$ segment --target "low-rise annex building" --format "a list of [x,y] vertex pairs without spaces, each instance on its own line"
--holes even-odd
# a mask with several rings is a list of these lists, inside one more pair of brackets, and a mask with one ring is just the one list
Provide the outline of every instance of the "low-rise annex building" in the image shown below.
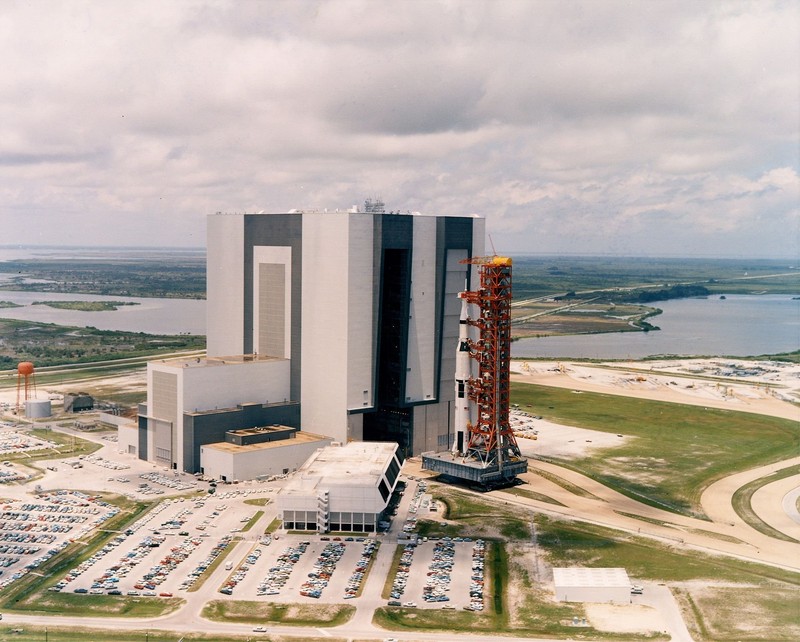
[[625,568],[603,568],[569,567],[567,568],[553,568],[554,587],[557,601],[572,602],[622,603],[629,603],[631,598],[631,583]]
[[268,426],[226,432],[225,441],[200,446],[201,471],[205,476],[225,482],[250,480],[291,473],[298,469],[316,450],[328,445],[332,442],[331,438],[283,426]]
[[375,532],[398,481],[400,465],[397,455],[398,445],[394,443],[376,442],[352,442],[345,445],[332,445],[316,452],[308,460],[290,479],[277,498],[278,510],[286,530],[369,532]]

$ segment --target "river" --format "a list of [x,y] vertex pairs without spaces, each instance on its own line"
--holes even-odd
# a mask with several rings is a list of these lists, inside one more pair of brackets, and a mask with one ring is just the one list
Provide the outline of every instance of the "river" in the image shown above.
[[794,300],[791,295],[726,295],[725,299],[715,296],[664,301],[650,304],[663,310],[663,314],[648,319],[652,324],[661,327],[660,331],[561,336],[523,339],[512,343],[512,356],[518,357],[625,359],[636,359],[658,355],[699,356],[747,356],[795,351],[800,349],[800,300]]
[[[82,327],[91,326],[98,329],[173,335],[178,334],[205,334],[206,324],[206,301],[191,299],[144,298],[115,296],[8,291],[0,291],[0,301],[9,301],[25,306],[14,308],[0,308],[0,318],[19,319],[45,323]],[[58,309],[45,305],[31,305],[36,301],[116,301],[131,302],[137,304],[122,306],[112,311],[82,311]]]

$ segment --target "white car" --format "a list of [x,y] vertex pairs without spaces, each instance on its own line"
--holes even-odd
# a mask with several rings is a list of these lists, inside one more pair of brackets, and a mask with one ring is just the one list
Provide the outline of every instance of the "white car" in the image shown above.
[[639,595],[643,594],[643,587],[639,585],[632,585],[631,588],[631,594],[635,594]]
[[253,632],[257,632],[261,633],[263,632],[267,632],[267,628],[263,626],[257,626],[252,629]]

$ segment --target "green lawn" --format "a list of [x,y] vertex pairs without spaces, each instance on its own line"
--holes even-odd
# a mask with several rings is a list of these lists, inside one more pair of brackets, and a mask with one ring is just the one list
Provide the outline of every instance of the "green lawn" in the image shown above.
[[667,582],[682,582],[694,580],[763,584],[776,582],[800,588],[800,574],[769,566],[756,564],[724,556],[715,556],[680,548],[674,548],[648,539],[622,533],[606,528],[588,524],[562,521],[542,515],[536,515],[537,543],[553,566],[624,567],[633,579]]
[[737,514],[749,525],[759,531],[771,537],[796,543],[798,540],[787,535],[764,522],[753,510],[751,504],[753,494],[759,489],[768,484],[800,473],[800,464],[781,469],[767,476],[755,480],[737,489],[732,498],[732,505]]
[[797,589],[769,588],[747,591],[735,587],[716,586],[700,590],[690,588],[675,591],[677,599],[685,611],[692,615],[686,624],[695,639],[711,642],[730,642],[756,640],[775,642],[793,642],[800,639],[800,618],[798,614],[798,602],[800,594]]
[[571,460],[552,458],[553,462],[570,467],[616,490],[645,503],[683,514],[703,517],[699,501],[702,491],[713,481],[733,473],[795,456],[800,448],[800,422],[760,415],[585,392],[578,394],[566,389],[519,383],[513,383],[511,401],[553,422],[631,436],[624,445],[597,451],[589,456]]
[[341,625],[348,621],[356,611],[353,605],[337,604],[284,604],[271,602],[214,600],[205,605],[202,612],[202,617],[215,621],[221,621],[252,624],[262,624],[269,623],[286,625],[327,627]]
[[[175,631],[156,631],[144,628],[124,630],[92,629],[75,627],[12,625],[3,622],[0,628],[0,642],[71,642],[175,642],[180,639],[186,642],[246,642],[253,639],[253,633],[240,635],[212,633],[186,633]],[[343,642],[343,638],[319,637],[304,639],[308,641]],[[263,642],[275,639],[261,635],[258,639]]]

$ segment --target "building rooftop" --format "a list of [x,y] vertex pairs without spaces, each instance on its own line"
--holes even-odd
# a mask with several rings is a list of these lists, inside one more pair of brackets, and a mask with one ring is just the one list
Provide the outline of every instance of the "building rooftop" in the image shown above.
[[206,358],[197,357],[193,358],[181,358],[161,360],[153,360],[152,363],[165,365],[177,368],[196,368],[229,365],[253,363],[261,363],[273,361],[285,361],[285,358],[265,355],[253,354],[245,354],[241,355],[236,355]]
[[321,435],[300,431],[295,434],[295,438],[266,442],[241,446],[226,442],[220,442],[204,445],[201,447],[216,450],[221,452],[238,453],[268,450],[272,449],[295,446],[301,444],[306,444],[315,442],[319,442],[320,446],[330,443],[330,438]]
[[289,481],[282,492],[289,494],[306,494],[313,491],[319,486],[355,485],[370,486],[377,486],[384,473],[388,468],[397,448],[397,444],[392,442],[352,442],[342,446],[330,446],[314,453]]
[[625,568],[599,568],[571,567],[569,568],[553,568],[554,585],[559,586],[569,586],[594,588],[607,587],[622,587],[629,588],[631,584]]

